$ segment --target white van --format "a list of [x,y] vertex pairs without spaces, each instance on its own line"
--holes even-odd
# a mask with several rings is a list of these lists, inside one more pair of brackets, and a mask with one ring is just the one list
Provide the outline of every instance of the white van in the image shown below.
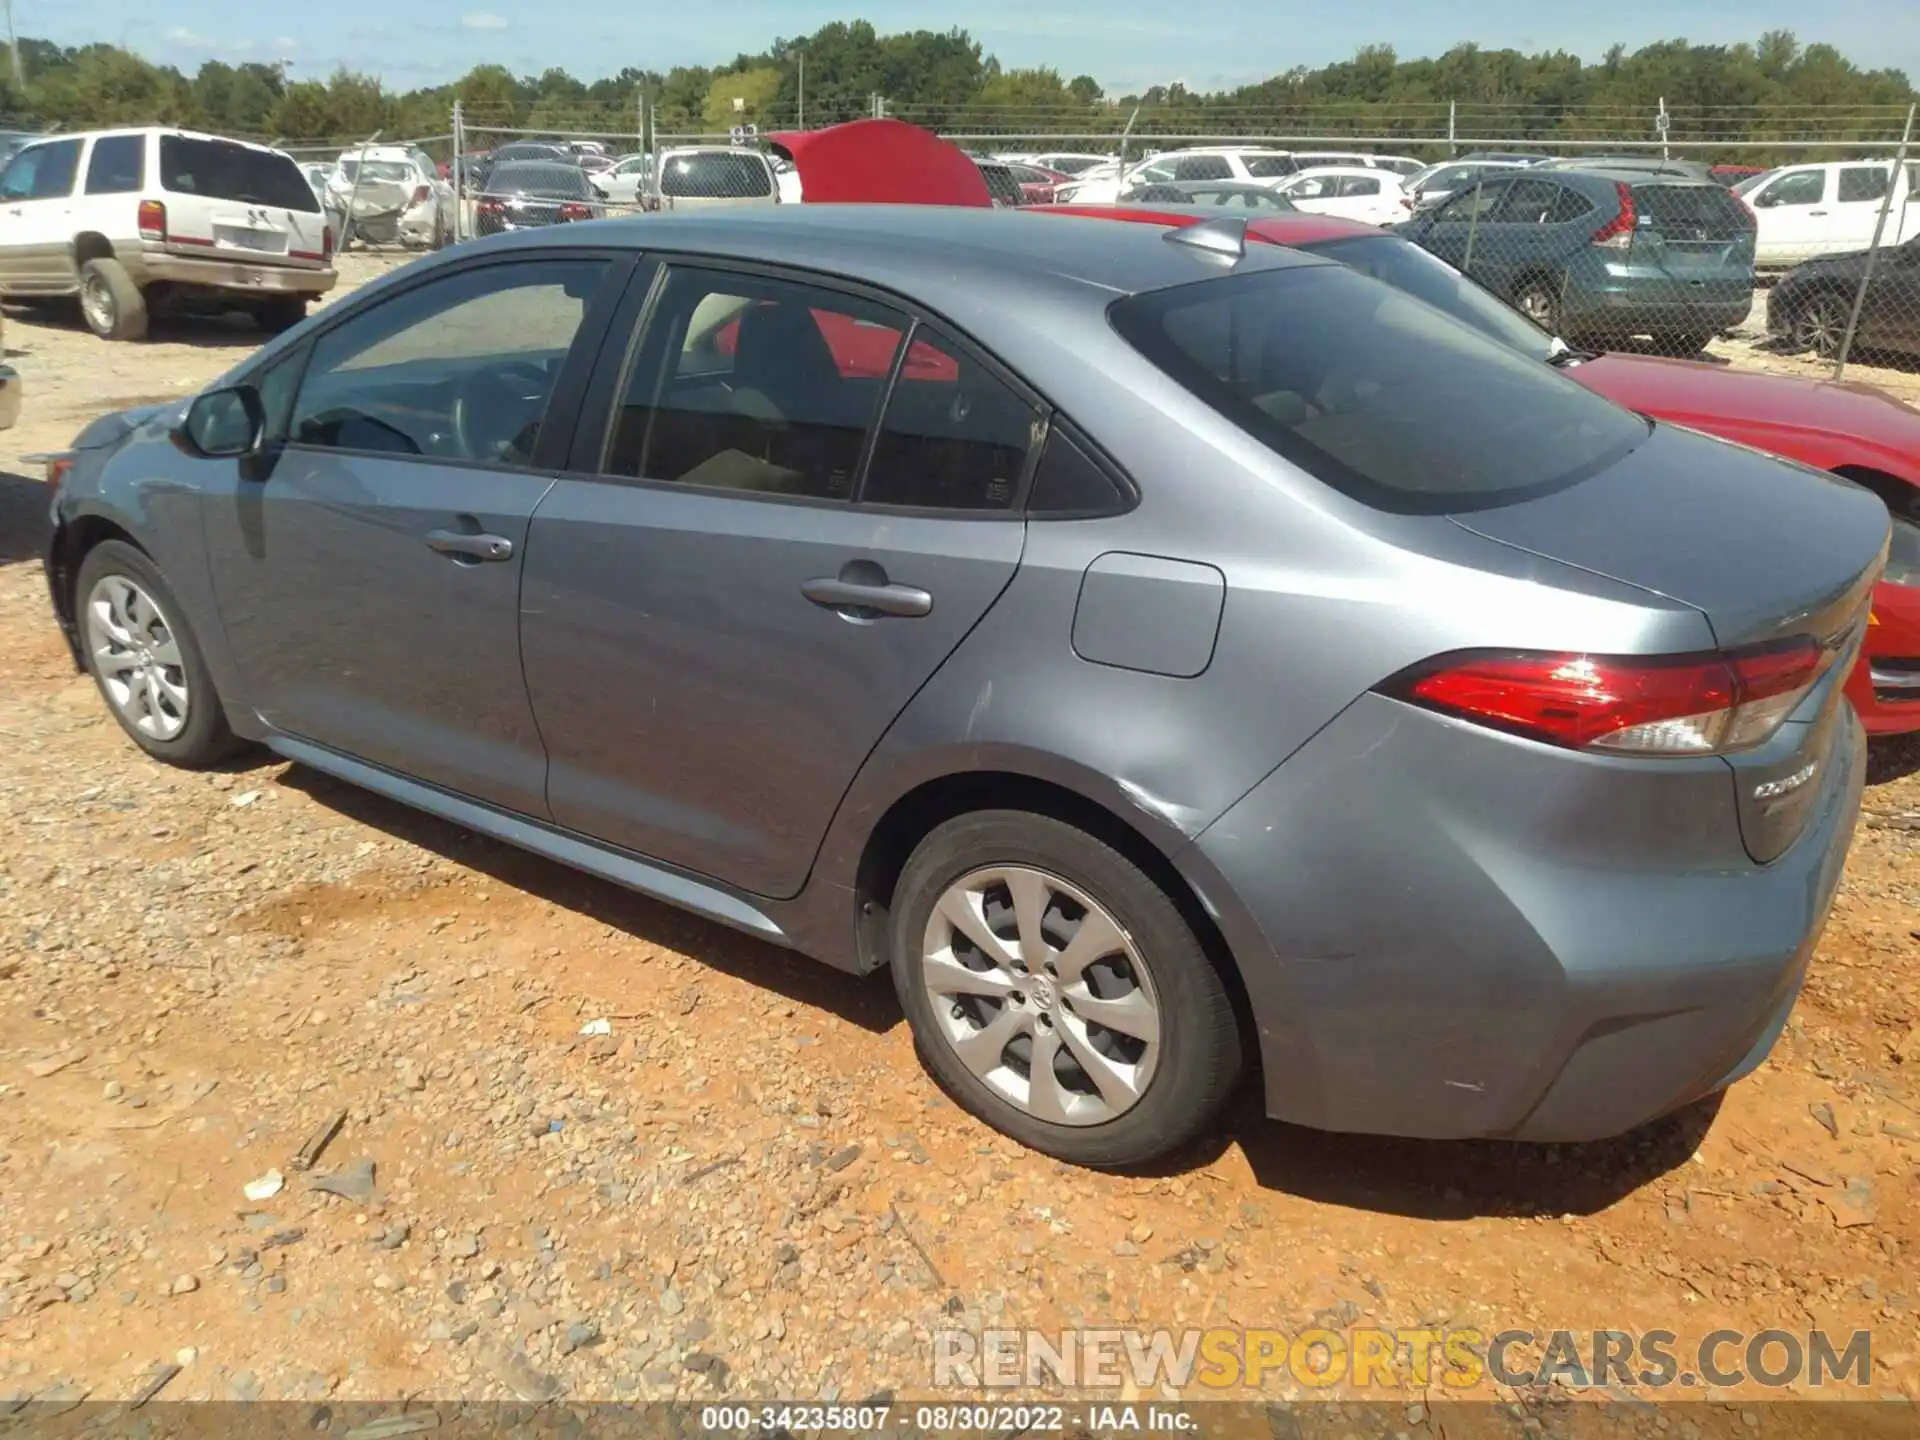
[[[1907,164],[1898,176],[1887,159],[1789,165],[1770,172],[1744,194],[1758,219],[1755,265],[1766,270],[1790,267],[1817,256],[1863,250],[1871,245],[1883,206],[1888,211],[1882,243],[1890,247],[1920,233],[1920,162]],[[1890,206],[1886,205],[1890,180],[1894,190]]]
[[87,326],[104,339],[137,339],[146,335],[150,311],[176,301],[212,301],[248,311],[270,333],[286,329],[304,317],[309,300],[336,283],[329,232],[319,200],[295,160],[279,150],[161,126],[47,137],[21,147],[0,173],[0,290],[19,296],[78,296]]
[[661,207],[670,210],[772,205],[781,202],[780,184],[768,156],[751,148],[714,146],[667,149],[659,155],[654,180],[654,192]]

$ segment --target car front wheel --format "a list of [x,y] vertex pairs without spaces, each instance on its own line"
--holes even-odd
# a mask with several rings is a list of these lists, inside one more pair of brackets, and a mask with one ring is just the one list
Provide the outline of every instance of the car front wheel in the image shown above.
[[1241,1070],[1240,1032],[1223,979],[1178,908],[1157,883],[1120,852],[1076,827],[1024,811],[985,811],[958,817],[931,831],[908,860],[895,891],[890,936],[894,981],[924,1061],[941,1084],[974,1115],[1025,1144],[1069,1162],[1105,1169],[1143,1164],[1184,1146],[1203,1130],[1230,1094]]
[[88,668],[113,716],[134,743],[153,758],[187,768],[203,768],[224,761],[243,747],[231,730],[202,655],[177,600],[153,562],[140,550],[122,541],[105,541],[86,554],[75,584],[75,614]]

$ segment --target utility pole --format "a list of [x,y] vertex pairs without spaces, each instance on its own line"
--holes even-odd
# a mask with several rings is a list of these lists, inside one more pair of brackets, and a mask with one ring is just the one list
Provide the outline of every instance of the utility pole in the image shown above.
[[14,9],[13,0],[5,0],[12,83],[16,94],[23,99],[25,87],[23,70],[14,20]]
[[796,129],[803,131],[806,129],[805,118],[805,67],[806,53],[803,47],[797,46],[788,51],[788,58],[795,60],[798,66],[798,109]]

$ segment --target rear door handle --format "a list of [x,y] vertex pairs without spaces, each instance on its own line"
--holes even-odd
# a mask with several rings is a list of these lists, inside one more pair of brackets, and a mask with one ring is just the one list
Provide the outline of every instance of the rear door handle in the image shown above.
[[505,561],[511,559],[514,549],[512,542],[504,537],[484,533],[468,534],[441,529],[428,532],[424,538],[427,545],[438,553],[469,557],[482,561]]
[[925,590],[894,583],[866,584],[829,577],[810,580],[801,585],[802,595],[815,604],[835,610],[866,609],[889,615],[917,618],[929,615],[933,607],[933,597]]

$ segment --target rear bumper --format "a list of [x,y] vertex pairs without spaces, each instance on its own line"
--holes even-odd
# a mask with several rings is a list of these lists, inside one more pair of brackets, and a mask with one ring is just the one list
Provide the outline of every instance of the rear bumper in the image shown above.
[[1733,289],[1723,282],[1706,282],[1701,291],[1664,282],[1642,286],[1629,284],[1584,290],[1570,285],[1562,306],[1568,326],[1587,325],[1636,333],[1666,333],[1678,331],[1724,331],[1744,323],[1752,311],[1752,285]]
[[1772,865],[1754,865],[1741,843],[1732,770],[1722,760],[1630,762],[1560,752],[1366,695],[1206,831],[1178,862],[1217,917],[1246,984],[1260,1038],[1268,1114],[1318,1128],[1436,1138],[1500,1137],[1538,1141],[1594,1140],[1622,1133],[1725,1086],[1760,1063],[1785,1023],[1839,879],[1864,784],[1864,736],[1850,710],[1837,715],[1820,797],[1799,839]]
[[135,282],[143,286],[158,283],[193,286],[206,289],[268,295],[320,295],[333,289],[338,279],[334,268],[306,268],[290,265],[185,256],[151,247],[124,260]]
[[9,429],[17,423],[23,406],[23,386],[20,376],[12,367],[0,363],[0,429]]

